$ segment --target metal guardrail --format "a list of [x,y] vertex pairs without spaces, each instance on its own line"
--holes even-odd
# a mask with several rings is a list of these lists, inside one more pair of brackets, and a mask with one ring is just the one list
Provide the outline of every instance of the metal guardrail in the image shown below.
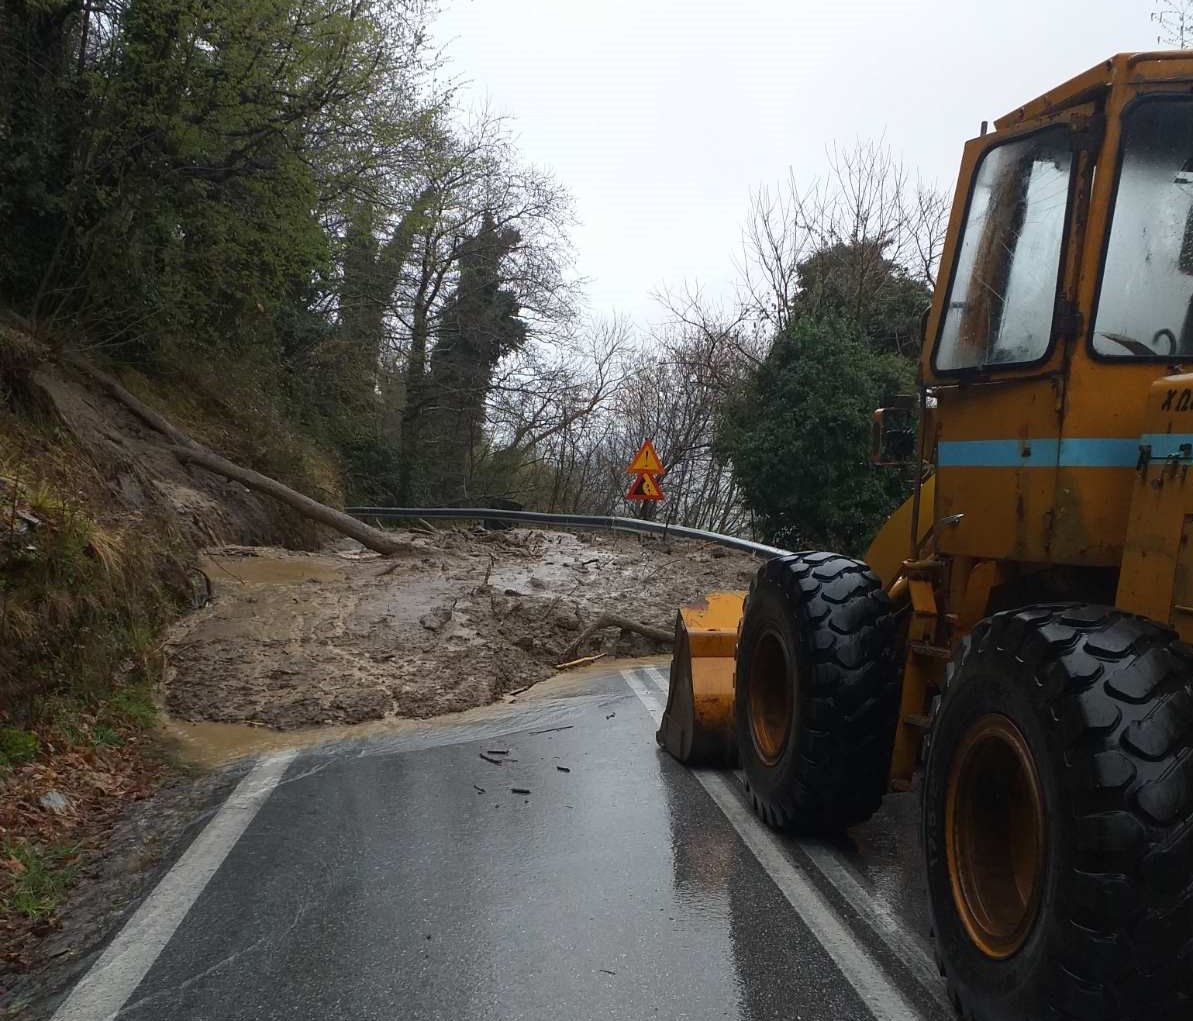
[[391,520],[442,519],[469,520],[494,520],[585,528],[605,529],[613,531],[678,537],[714,543],[769,558],[786,555],[791,552],[734,536],[698,529],[639,519],[611,516],[564,514],[491,508],[470,508],[444,507],[430,508],[348,507],[346,513],[364,519]]

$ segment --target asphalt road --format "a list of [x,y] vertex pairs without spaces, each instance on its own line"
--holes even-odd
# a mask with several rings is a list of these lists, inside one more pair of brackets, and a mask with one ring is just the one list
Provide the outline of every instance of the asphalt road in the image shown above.
[[714,1019],[942,1019],[951,1017],[931,961],[917,844],[914,796],[892,796],[878,818],[833,845],[775,837],[749,815],[734,773],[690,772],[657,749],[652,734],[665,697],[662,671],[646,667],[598,674],[544,690],[521,705],[499,708],[477,722],[275,756],[259,761],[53,1014],[55,1021],[201,1021],[331,1021],[335,1019]]

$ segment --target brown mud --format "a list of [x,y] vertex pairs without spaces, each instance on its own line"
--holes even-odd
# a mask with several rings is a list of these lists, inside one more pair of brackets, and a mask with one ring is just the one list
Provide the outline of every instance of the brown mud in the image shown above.
[[211,604],[181,620],[169,635],[165,706],[174,721],[249,724],[285,731],[396,718],[422,719],[481,706],[553,675],[564,660],[590,655],[641,656],[667,651],[660,643],[614,628],[596,633],[581,649],[574,647],[583,630],[605,611],[665,630],[671,629],[678,606],[712,591],[745,588],[756,566],[751,556],[694,542],[531,530],[406,533],[414,553],[387,559],[345,542],[325,553],[305,554],[272,548],[226,547],[209,551],[203,563],[214,593]]

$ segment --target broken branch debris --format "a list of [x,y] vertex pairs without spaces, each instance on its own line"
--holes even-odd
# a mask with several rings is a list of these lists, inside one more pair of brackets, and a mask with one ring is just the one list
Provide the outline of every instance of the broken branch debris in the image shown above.
[[565,655],[569,657],[575,656],[589,639],[599,630],[614,627],[640,635],[658,643],[669,646],[673,644],[674,636],[671,631],[658,627],[641,623],[615,614],[604,612],[590,625],[585,629],[571,646],[566,650]]

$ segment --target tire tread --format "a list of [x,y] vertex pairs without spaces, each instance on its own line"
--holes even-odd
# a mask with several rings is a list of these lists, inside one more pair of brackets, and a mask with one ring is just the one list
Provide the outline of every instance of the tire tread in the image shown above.
[[[798,553],[768,561],[759,574],[778,586],[797,609],[796,622],[806,660],[800,682],[809,685],[804,710],[808,715],[801,737],[799,778],[792,788],[768,800],[751,789],[751,801],[760,817],[776,828],[808,832],[834,832],[862,822],[874,815],[884,795],[899,701],[899,679],[894,660],[894,619],[881,583],[864,562],[832,553]],[[748,615],[753,584],[743,612]]]
[[[1064,759],[1060,785],[1071,813],[1072,848],[1068,870],[1060,879],[1057,926],[1066,936],[1049,941],[1048,981],[1040,994],[1040,1016],[1068,1021],[1176,1021],[1193,1017],[1193,680],[1191,653],[1169,628],[1114,608],[1066,604],[1024,608],[994,615],[974,628],[950,667],[940,710],[944,715],[972,656],[995,657],[1030,667],[1035,673],[1035,698]],[[967,995],[942,963],[963,1015],[979,1021],[1001,1021],[1004,1015]]]

